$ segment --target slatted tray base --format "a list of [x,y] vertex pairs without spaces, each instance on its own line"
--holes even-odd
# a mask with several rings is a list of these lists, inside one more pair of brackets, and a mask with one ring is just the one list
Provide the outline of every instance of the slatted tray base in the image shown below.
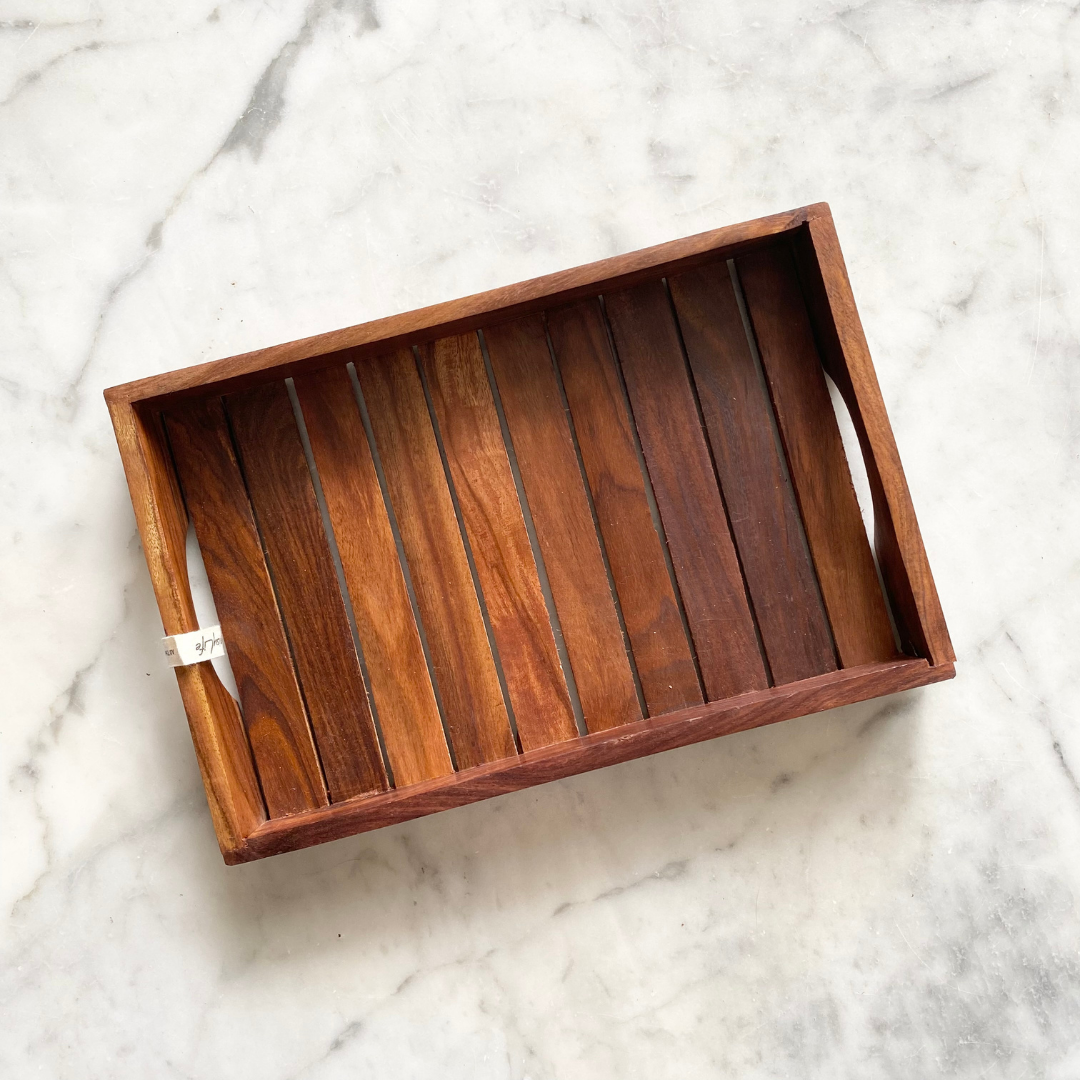
[[[819,205],[420,312],[107,391],[167,632],[195,628],[182,537],[193,522],[240,694],[235,703],[207,663],[178,671],[222,850],[228,863],[261,857],[731,731],[948,677],[954,660],[826,207]],[[857,502],[826,380],[827,368],[849,402],[873,489],[883,590]]]

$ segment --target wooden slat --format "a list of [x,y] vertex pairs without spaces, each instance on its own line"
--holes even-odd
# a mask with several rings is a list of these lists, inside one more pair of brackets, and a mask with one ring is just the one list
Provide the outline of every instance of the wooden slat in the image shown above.
[[234,452],[220,398],[193,401],[166,416],[167,429],[187,507],[194,524],[239,693],[241,710],[269,813],[273,817],[327,804],[327,795],[244,482]]
[[701,690],[660,539],[652,519],[632,429],[598,299],[594,298],[548,313],[548,327],[561,374],[608,559],[649,713],[655,715],[702,701]]
[[517,753],[472,578],[414,357],[408,349],[384,356],[357,360],[356,367],[400,532],[431,654],[444,716],[459,769]]
[[852,482],[838,427],[788,245],[772,245],[740,257],[736,263],[775,408],[792,479],[841,664],[850,667],[892,658],[897,651]]
[[453,772],[437,705],[390,523],[351,381],[345,368],[340,366],[297,378],[295,383],[348,588],[387,756],[397,788]]
[[779,685],[836,669],[833,644],[801,525],[796,501],[782,466],[782,450],[777,441],[771,403],[749,345],[726,261],[671,277],[669,283],[749,592],[774,682]]
[[224,400],[252,503],[268,557],[331,800],[335,802],[388,787],[386,775],[351,630],[289,396],[284,382],[277,381],[234,394]]
[[713,701],[765,687],[768,682],[737,558],[668,298],[660,280],[605,295],[607,312],[660,513],[709,700]]
[[590,733],[640,718],[640,708],[617,614],[548,345],[542,316],[537,315],[485,329],[485,338],[577,688],[585,723]]
[[577,736],[574,716],[477,336],[473,333],[439,340],[420,347],[420,355],[503,670],[523,750],[529,750]]

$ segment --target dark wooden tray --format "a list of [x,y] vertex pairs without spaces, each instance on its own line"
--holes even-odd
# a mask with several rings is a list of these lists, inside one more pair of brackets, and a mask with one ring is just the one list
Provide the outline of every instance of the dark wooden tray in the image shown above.
[[[351,834],[658,751],[951,677],[954,656],[827,205],[817,204],[421,310],[119,386],[106,393],[166,634],[197,630],[184,551],[189,516],[196,530],[239,692],[239,707],[207,662],[176,670],[224,859],[233,864]],[[872,490],[879,578],[857,503],[824,373],[830,373],[851,412]]]

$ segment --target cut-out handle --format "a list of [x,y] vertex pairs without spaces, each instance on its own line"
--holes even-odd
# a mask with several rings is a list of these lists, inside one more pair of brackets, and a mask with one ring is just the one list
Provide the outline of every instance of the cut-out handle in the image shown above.
[[872,550],[875,544],[875,524],[873,498],[862,447],[846,401],[827,370],[825,376],[840,433],[852,480],[860,510]]
[[[210,587],[205,567],[193,524],[189,522],[186,537],[186,554],[188,581],[192,601],[200,627],[217,626],[219,622],[214,599]],[[210,662],[222,684],[232,697],[239,703],[238,689],[229,659],[227,654],[213,657]]]
[[886,608],[898,652],[903,652],[903,644],[896,621],[893,599],[890,595],[882,572],[877,533],[877,505],[874,499],[867,461],[867,451],[862,444],[848,402],[827,370],[825,376],[857,499],[869,541],[875,568],[882,591],[888,602]]

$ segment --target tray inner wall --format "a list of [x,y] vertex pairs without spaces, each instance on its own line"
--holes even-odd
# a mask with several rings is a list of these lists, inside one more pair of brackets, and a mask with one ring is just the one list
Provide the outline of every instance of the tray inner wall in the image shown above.
[[241,711],[268,816],[279,817],[414,784],[673,710],[894,658],[898,651],[860,513],[790,247],[780,242],[565,306],[454,336],[216,397],[185,400],[163,413],[172,459],[200,545],[238,688]]

